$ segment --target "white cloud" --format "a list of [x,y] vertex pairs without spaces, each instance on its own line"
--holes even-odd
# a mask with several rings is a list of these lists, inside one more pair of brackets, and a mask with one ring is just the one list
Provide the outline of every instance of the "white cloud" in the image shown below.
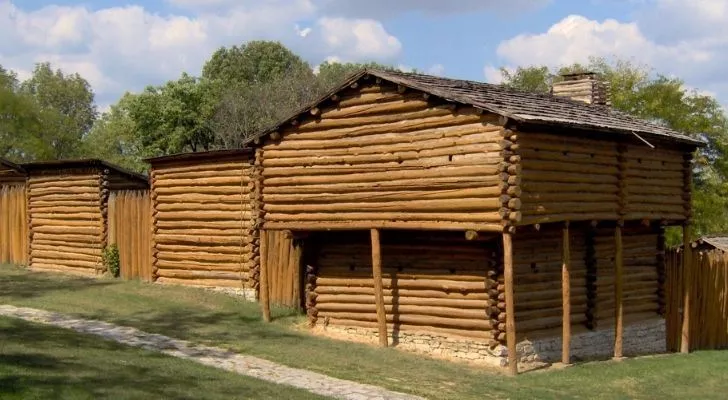
[[436,76],[444,76],[445,70],[445,69],[444,65],[440,64],[435,64],[431,66],[426,70],[426,74],[430,74]]
[[[500,0],[462,0],[454,1],[432,0],[369,0],[365,1],[357,0],[315,0],[320,8],[328,13],[350,17],[384,18],[407,12],[421,12],[440,15],[447,14],[470,13],[485,10],[501,13],[510,13],[535,9],[547,4],[550,0],[511,0],[507,2]],[[196,1],[194,0],[172,0],[176,1]]]
[[[364,61],[372,59],[392,62],[401,52],[401,43],[376,20],[321,17],[311,0],[290,0],[240,1],[215,0],[208,5],[226,8],[222,11],[210,8],[184,15],[151,13],[143,7],[134,5],[93,10],[83,6],[52,6],[26,11],[5,0],[0,0],[0,65],[21,72],[20,77],[26,77],[35,62],[49,61],[69,73],[77,72],[89,80],[97,94],[97,101],[102,104],[114,102],[125,90],[137,91],[150,84],[160,84],[167,80],[177,78],[183,71],[198,75],[203,64],[216,48],[236,44],[255,39],[278,40],[314,64],[332,54],[345,61]],[[206,2],[192,0],[173,0],[174,5],[192,7]],[[308,27],[300,28],[300,22],[305,22]]]
[[389,34],[378,21],[367,19],[357,19],[353,20],[342,18],[329,18],[323,17],[318,22],[318,28],[328,51],[339,55],[346,59],[370,59],[381,60],[391,58],[401,51],[401,43],[397,38]]
[[[598,21],[577,15],[571,15],[556,23],[543,33],[519,35],[499,43],[497,54],[501,62],[508,65],[548,65],[554,67],[588,60],[590,56],[614,57],[652,66],[659,73],[682,78],[690,85],[706,91],[717,93],[723,101],[728,100],[728,74],[724,74],[724,67],[728,62],[728,3],[724,0],[654,0],[646,4],[635,20],[626,22],[609,19]],[[497,81],[493,66],[489,65],[483,71],[490,81]]]
[[486,82],[494,84],[499,84],[503,82],[503,75],[500,70],[500,69],[489,64],[484,67],[484,74]]

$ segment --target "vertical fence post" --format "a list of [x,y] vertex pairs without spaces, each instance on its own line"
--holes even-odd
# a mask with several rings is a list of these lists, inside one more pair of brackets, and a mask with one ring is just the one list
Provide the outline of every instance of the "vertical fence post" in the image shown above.
[[569,224],[567,220],[564,225],[562,235],[562,364],[570,364],[571,321],[570,277],[570,245]]
[[388,338],[386,322],[386,314],[384,302],[382,276],[381,253],[380,233],[378,229],[370,229],[371,239],[372,262],[373,276],[373,282],[377,317],[378,327],[379,343],[381,347],[388,347]]

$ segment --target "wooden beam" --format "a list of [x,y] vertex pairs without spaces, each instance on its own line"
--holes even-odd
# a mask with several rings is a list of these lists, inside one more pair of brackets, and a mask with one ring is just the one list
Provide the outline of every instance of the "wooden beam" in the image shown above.
[[690,244],[691,240],[690,235],[690,228],[689,224],[684,224],[683,227],[683,288],[683,314],[681,334],[681,342],[680,349],[681,353],[689,353],[690,349],[690,320],[691,304],[692,278],[692,250]]
[[508,359],[509,373],[512,375],[517,375],[518,371],[516,345],[516,338],[514,296],[514,282],[513,259],[513,252],[512,237],[511,233],[503,232],[503,254],[505,295],[506,311],[506,341],[508,353]]
[[387,347],[388,343],[386,319],[384,300],[382,275],[381,256],[380,233],[378,229],[371,229],[372,269],[373,267],[373,281],[378,327],[379,343],[381,347]]
[[562,326],[562,364],[570,364],[571,323],[570,277],[570,246],[569,223],[565,222],[563,230],[562,237],[562,308],[563,313]]
[[615,331],[614,354],[614,359],[619,359],[623,357],[623,271],[623,254],[622,231],[621,221],[615,226],[615,278],[614,285],[615,307]]
[[475,240],[477,239],[479,235],[477,231],[473,230],[469,230],[465,232],[465,236],[466,240],[471,241]]
[[261,229],[260,234],[260,244],[259,249],[260,253],[259,290],[259,299],[262,311],[263,319],[266,323],[271,321],[270,309],[269,294],[268,269],[267,260],[267,232]]

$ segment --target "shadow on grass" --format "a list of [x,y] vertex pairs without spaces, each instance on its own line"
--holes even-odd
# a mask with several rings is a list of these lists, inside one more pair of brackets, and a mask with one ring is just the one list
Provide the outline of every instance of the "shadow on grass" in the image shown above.
[[21,267],[5,265],[0,265],[0,268],[5,269],[4,273],[0,277],[0,297],[8,301],[25,299],[43,296],[55,291],[70,291],[87,290],[93,288],[101,288],[113,284],[113,281],[105,281],[97,279],[72,276],[66,276],[55,274],[50,275],[40,272],[33,272]]
[[278,392],[280,388],[266,383],[177,360],[160,354],[127,347],[93,337],[64,330],[31,324],[20,320],[0,318],[0,337],[4,338],[0,345],[0,398],[177,398],[275,398],[286,394]]

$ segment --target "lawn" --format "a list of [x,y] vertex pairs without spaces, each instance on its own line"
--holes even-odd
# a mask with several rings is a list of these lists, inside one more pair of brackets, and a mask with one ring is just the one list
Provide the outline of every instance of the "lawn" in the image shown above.
[[489,370],[436,360],[396,350],[331,340],[310,335],[301,328],[304,319],[288,310],[273,309],[274,323],[262,324],[257,305],[206,290],[128,282],[107,279],[95,280],[50,274],[33,273],[21,268],[0,266],[0,303],[39,308],[109,321],[196,342],[221,346],[295,367],[304,368],[333,376],[377,385],[434,399],[533,398],[586,398],[607,399],[630,398],[723,398],[728,391],[728,352],[699,352],[688,355],[674,355],[578,365],[572,368],[528,373],[512,379]]
[[323,399],[319,396],[290,387],[273,384],[153,352],[128,347],[92,336],[80,334],[67,330],[29,323],[21,320],[0,317],[0,399],[13,399],[51,398],[58,399],[95,399],[102,398],[125,399],[169,398],[180,399],[224,399],[239,398],[272,399]]

